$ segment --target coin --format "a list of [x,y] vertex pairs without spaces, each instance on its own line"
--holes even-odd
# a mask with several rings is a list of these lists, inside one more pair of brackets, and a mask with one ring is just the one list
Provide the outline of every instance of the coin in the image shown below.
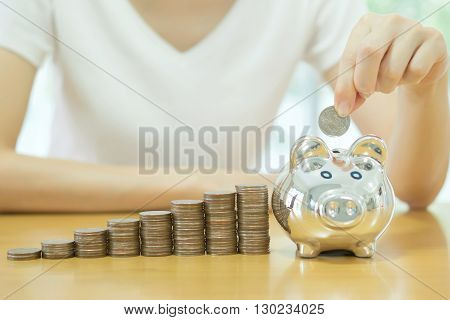
[[117,219],[111,219],[107,221],[108,233],[108,255],[115,257],[125,257],[140,256],[140,220],[133,218],[119,218]]
[[266,185],[236,185],[237,197],[237,213],[238,219],[237,223],[238,227],[238,249],[241,254],[268,254],[270,250],[269,221],[268,208],[268,190]]
[[172,215],[170,211],[146,211],[140,213],[140,219],[141,228],[140,232],[141,236],[141,252],[143,256],[167,256],[172,254],[173,250],[172,219]]
[[339,116],[334,106],[331,106],[326,108],[320,113],[319,118],[319,127],[323,133],[330,137],[334,137],[341,136],[346,133],[350,125],[350,116],[343,117]]
[[237,253],[237,234],[236,230],[235,191],[211,191],[204,193],[205,211],[206,247],[206,253],[213,255],[228,255]]
[[198,255],[204,255],[205,251],[204,223],[205,223],[203,207],[203,200],[173,200],[171,203],[171,210],[173,221],[173,236],[174,246],[173,251],[175,255],[185,256]]
[[7,258],[8,260],[17,261],[21,261],[39,259],[41,258],[41,249],[37,248],[12,248],[14,249],[9,249],[7,252]]
[[42,248],[42,257],[46,259],[63,259],[70,258],[74,256],[74,244],[75,244],[73,240],[63,239],[51,239],[49,240],[45,240],[41,242]]
[[108,225],[113,225],[117,224],[121,226],[125,226],[130,224],[135,225],[135,224],[139,224],[139,219],[133,218],[117,218],[113,219],[109,219],[108,221]]
[[108,230],[105,228],[82,228],[74,230],[75,248],[75,256],[82,258],[93,258],[106,257],[108,250]]
[[216,191],[204,193],[204,200],[172,200],[170,211],[148,211],[140,213],[140,219],[129,218],[119,219],[111,219],[107,221],[107,228],[79,228],[74,231],[74,240],[62,239],[53,239],[41,241],[42,248],[18,248],[8,250],[7,255],[8,260],[27,260],[43,258],[50,259],[60,259],[69,258],[75,256],[85,258],[103,257],[107,255],[122,257],[136,256],[141,254],[145,256],[165,256],[173,253],[177,255],[202,255],[206,252],[213,255],[224,255],[237,253],[239,246],[239,252],[246,254],[261,254],[268,253],[270,243],[268,217],[268,191],[266,185],[236,185],[237,195],[236,203],[236,191]]

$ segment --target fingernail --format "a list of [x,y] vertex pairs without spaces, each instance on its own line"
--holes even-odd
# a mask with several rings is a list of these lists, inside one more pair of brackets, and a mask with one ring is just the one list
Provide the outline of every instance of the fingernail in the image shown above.
[[339,116],[344,117],[348,116],[348,115],[350,111],[350,106],[349,104],[345,102],[342,102],[338,104],[336,109]]

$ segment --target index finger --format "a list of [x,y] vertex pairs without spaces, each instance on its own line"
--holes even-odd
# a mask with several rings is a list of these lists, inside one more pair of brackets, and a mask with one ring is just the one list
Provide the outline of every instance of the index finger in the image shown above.
[[339,72],[336,80],[334,101],[337,112],[342,116],[347,116],[351,111],[359,106],[364,100],[358,94],[353,82],[354,76],[358,45],[370,32],[370,28],[367,21],[368,17],[364,15],[355,26],[350,35],[340,61],[339,66]]

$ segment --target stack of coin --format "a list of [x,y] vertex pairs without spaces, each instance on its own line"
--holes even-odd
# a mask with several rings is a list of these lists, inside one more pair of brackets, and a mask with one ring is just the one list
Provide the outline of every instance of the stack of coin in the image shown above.
[[268,254],[270,250],[268,203],[268,190],[266,185],[236,185],[237,195],[237,205],[239,246],[239,252],[245,254]]
[[141,225],[140,233],[141,235],[141,252],[143,256],[164,256],[171,255],[173,250],[172,229],[171,211],[148,211],[140,213]]
[[74,256],[74,248],[75,248],[73,240],[61,239],[55,239],[53,240],[46,240],[41,242],[42,246],[42,257],[46,259],[61,259],[70,258]]
[[74,234],[75,246],[75,254],[77,257],[88,258],[94,258],[103,257],[107,255],[107,228],[83,228],[75,230]]
[[203,255],[205,251],[204,226],[203,201],[199,200],[175,200],[171,202],[171,210],[173,217],[174,250],[175,255]]
[[20,261],[29,260],[40,259],[41,257],[41,249],[37,248],[15,248],[13,249],[9,249],[7,252],[7,259],[9,260]]
[[208,254],[217,255],[221,255],[236,254],[237,248],[236,218],[235,203],[235,192],[222,192],[205,192],[204,195],[205,211],[206,233],[206,250]]
[[139,219],[131,218],[126,218],[120,219],[112,219],[108,220],[107,224],[108,228],[108,241],[109,247],[108,252],[110,256],[123,257],[139,256],[140,254],[139,222]]

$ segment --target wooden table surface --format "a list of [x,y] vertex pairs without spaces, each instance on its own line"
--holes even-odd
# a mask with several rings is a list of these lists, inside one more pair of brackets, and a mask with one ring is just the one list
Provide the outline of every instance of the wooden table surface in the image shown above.
[[295,247],[271,217],[271,255],[247,256],[242,255],[222,256],[180,257],[175,256],[152,258],[146,257],[85,259],[75,258],[57,261],[44,259],[24,262],[8,261],[5,254],[8,248],[26,246],[39,246],[41,240],[62,237],[71,238],[74,228],[104,226],[108,218],[122,216],[117,214],[0,214],[0,297],[11,299],[442,299],[450,297],[449,274],[450,205],[435,205],[428,211],[405,212],[396,214],[390,227],[379,241],[376,255],[370,259],[362,259],[350,256],[321,256],[315,259],[295,259]]

